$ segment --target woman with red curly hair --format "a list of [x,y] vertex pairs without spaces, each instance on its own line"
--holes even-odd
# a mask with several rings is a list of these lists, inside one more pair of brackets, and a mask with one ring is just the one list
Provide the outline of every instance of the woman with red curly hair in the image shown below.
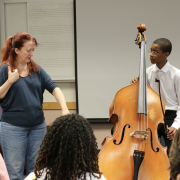
[[46,132],[46,125],[42,108],[44,90],[47,89],[56,99],[62,109],[62,115],[65,115],[69,113],[64,96],[58,87],[44,70],[31,59],[35,48],[38,44],[35,38],[25,32],[20,32],[14,35],[16,36],[9,37],[1,51],[2,60],[0,68],[0,105],[3,110],[0,120],[0,141],[6,166],[11,180],[23,180],[24,165],[26,162],[26,170],[27,174],[33,171],[35,165],[35,161],[42,141]]

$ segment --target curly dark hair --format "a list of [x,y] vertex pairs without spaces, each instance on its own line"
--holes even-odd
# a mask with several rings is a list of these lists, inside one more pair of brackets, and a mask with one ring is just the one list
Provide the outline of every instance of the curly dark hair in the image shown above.
[[101,174],[103,174],[99,171],[98,160],[98,148],[95,136],[94,137],[93,131],[90,124],[86,119],[81,116],[77,114],[71,114],[59,117],[55,120],[53,124],[49,129],[41,145],[38,157],[37,156],[34,172],[37,178],[41,176],[43,171],[46,171],[46,175],[45,180],[57,180],[61,179],[66,180],[75,180],[78,178],[76,177],[86,180],[85,174],[88,172],[90,173],[90,177],[95,176],[93,177],[101,178]]
[[177,130],[172,142],[169,155],[170,166],[169,170],[170,168],[170,175],[172,179],[172,180],[176,180],[177,175],[180,174],[180,152],[179,154],[180,150],[180,128]]

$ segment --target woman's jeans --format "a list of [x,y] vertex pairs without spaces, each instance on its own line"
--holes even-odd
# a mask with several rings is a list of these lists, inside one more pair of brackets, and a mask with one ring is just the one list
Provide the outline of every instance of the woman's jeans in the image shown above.
[[35,161],[43,139],[46,133],[46,125],[45,121],[41,124],[36,126],[30,127],[29,128],[23,127],[14,126],[7,123],[3,122],[0,121],[0,142],[2,149],[3,153],[3,157],[7,168],[10,179],[11,180],[23,180],[24,165],[26,164],[26,171],[27,175],[32,172],[35,166]]

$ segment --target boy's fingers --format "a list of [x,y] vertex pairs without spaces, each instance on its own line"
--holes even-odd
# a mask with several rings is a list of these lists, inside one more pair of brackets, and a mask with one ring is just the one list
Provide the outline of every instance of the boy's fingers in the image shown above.
[[174,132],[170,131],[166,134],[172,134]]

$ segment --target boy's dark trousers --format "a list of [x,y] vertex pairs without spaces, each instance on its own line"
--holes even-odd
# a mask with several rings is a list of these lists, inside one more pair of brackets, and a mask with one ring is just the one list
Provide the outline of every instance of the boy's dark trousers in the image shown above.
[[[165,133],[164,125],[162,126],[158,129],[158,133],[159,139],[162,135],[163,136],[165,143],[165,144],[167,147],[167,153],[169,156],[169,152],[172,140],[167,139],[167,133]],[[176,114],[177,111],[173,110],[166,110],[165,112],[165,116],[168,127],[172,127],[170,126],[173,124],[174,120],[175,119],[177,115]]]

